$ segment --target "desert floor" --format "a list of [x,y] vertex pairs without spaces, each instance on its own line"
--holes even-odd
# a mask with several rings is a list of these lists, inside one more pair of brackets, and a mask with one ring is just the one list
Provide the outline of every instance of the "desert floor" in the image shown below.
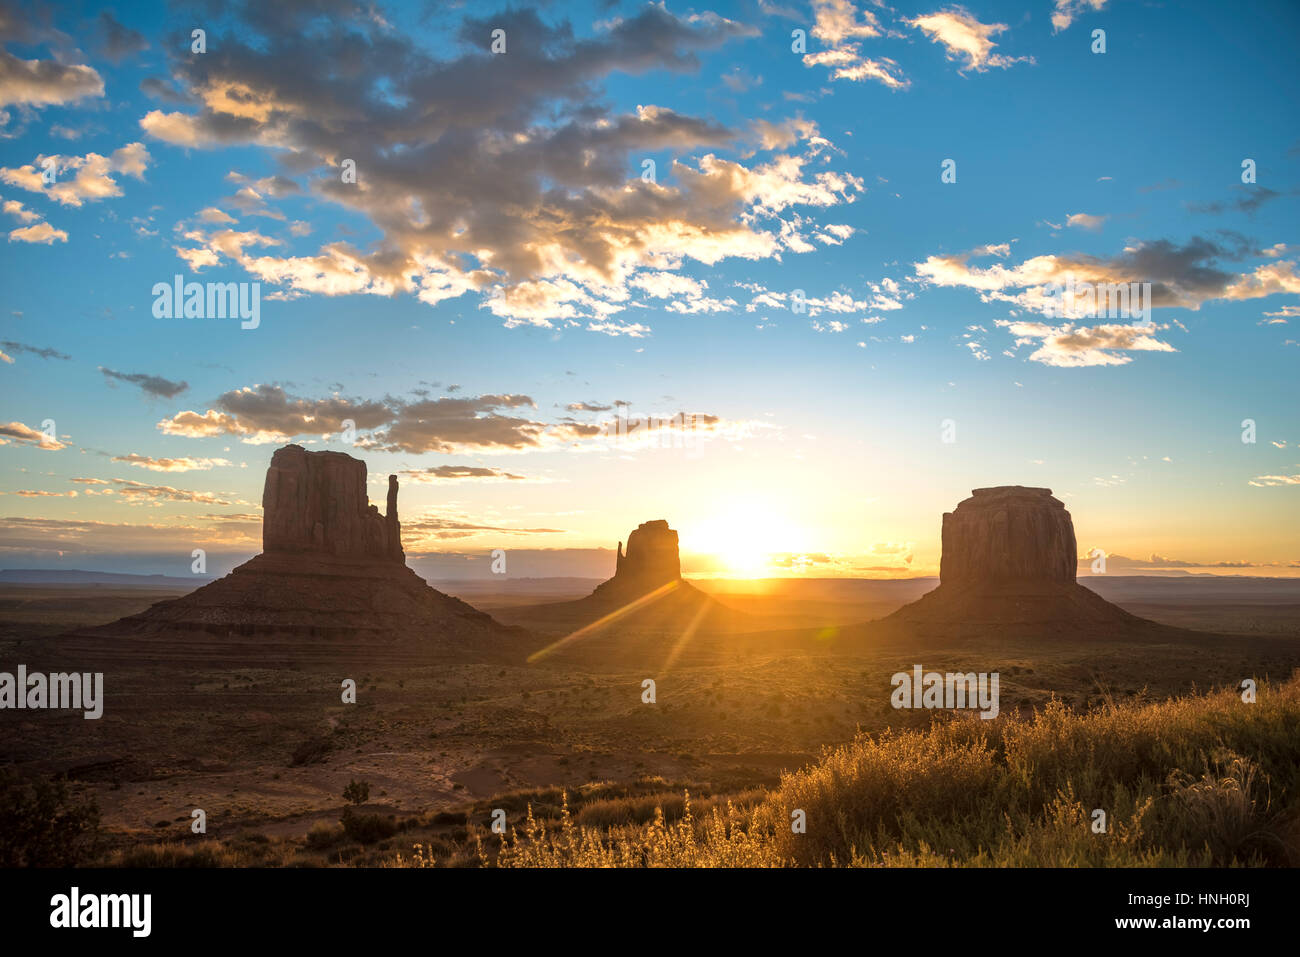
[[[269,668],[244,645],[233,659],[204,653],[105,659],[105,716],[90,722],[77,713],[0,711],[0,761],[30,775],[64,775],[79,795],[93,796],[103,815],[106,861],[148,842],[191,842],[191,812],[204,809],[210,838],[245,838],[277,845],[275,863],[379,862],[411,844],[406,833],[367,846],[307,848],[307,832],[339,821],[343,789],[352,779],[370,784],[367,812],[419,823],[448,855],[461,854],[474,829],[486,830],[493,807],[504,807],[515,822],[526,802],[554,803],[561,789],[595,821],[602,805],[639,795],[743,801],[860,731],[928,725],[932,714],[890,708],[890,675],[921,663],[926,670],[999,672],[1003,710],[1038,706],[1054,695],[1083,710],[1113,699],[1152,698],[1266,677],[1284,678],[1300,667],[1300,582],[1217,579],[1211,587],[1179,579],[1116,579],[1095,588],[1131,612],[1179,627],[1230,633],[1161,644],[1126,644],[1098,635],[1086,642],[1003,641],[993,634],[977,648],[883,644],[847,652],[753,650],[745,634],[693,637],[671,667],[664,667],[678,634],[618,634],[564,656],[503,666],[454,659],[420,663],[361,653],[351,661],[314,662],[307,658]],[[69,629],[112,620],[181,593],[162,588],[4,585],[0,587],[0,670],[88,670],[90,666],[60,655],[52,637]],[[800,628],[822,634],[889,613],[934,582],[788,581],[695,583],[751,619],[757,632]],[[593,583],[526,581],[433,583],[510,624],[525,625],[530,605],[581,597]],[[357,681],[357,704],[341,702],[340,682]],[[656,703],[641,701],[646,678],[656,681]]]

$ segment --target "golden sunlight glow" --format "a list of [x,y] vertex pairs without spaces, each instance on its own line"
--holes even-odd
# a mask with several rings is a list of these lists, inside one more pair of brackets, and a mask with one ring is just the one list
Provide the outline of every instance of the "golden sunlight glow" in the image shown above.
[[729,504],[721,511],[710,516],[687,536],[683,533],[682,547],[697,553],[712,555],[723,565],[727,575],[740,578],[760,578],[773,572],[772,557],[778,554],[803,552],[808,548],[806,532],[780,513],[771,501],[743,499]]
[[[676,581],[671,581],[615,610],[544,648],[535,652],[528,657],[527,661],[530,665],[548,656],[558,650],[580,641],[638,610],[654,603],[674,591],[680,583]],[[692,624],[691,633],[695,630]]]

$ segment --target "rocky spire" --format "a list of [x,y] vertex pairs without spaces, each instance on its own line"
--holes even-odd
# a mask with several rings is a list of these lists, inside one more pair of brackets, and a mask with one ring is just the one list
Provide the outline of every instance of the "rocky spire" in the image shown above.
[[390,474],[386,508],[387,545],[390,554],[395,560],[404,562],[405,558],[401,543],[400,526],[397,507],[398,487],[398,480],[396,475]]

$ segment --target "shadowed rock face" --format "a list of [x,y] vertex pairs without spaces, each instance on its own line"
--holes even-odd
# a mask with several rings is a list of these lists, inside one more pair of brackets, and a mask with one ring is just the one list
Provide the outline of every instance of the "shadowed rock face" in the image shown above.
[[1021,581],[1073,583],[1077,573],[1077,545],[1071,517],[1062,502],[1053,497],[1050,489],[1015,486],[974,489],[971,497],[961,502],[953,512],[943,514],[940,580],[944,584]]
[[677,531],[670,528],[666,520],[655,520],[642,523],[628,535],[626,552],[620,541],[614,576],[597,587],[591,597],[601,601],[625,602],[642,596],[671,583],[682,589],[691,589],[681,578]]
[[[677,532],[663,519],[641,523],[628,537],[626,553],[620,541],[614,576],[596,587],[590,595],[574,601],[515,607],[499,612],[520,623],[553,634],[575,633],[583,629],[581,641],[553,653],[563,659],[622,664],[647,661],[663,667],[664,636],[687,637],[733,633],[751,628],[751,617],[719,602],[681,577]],[[691,654],[701,654],[698,644]]]
[[678,533],[670,528],[667,520],[656,520],[643,523],[629,534],[625,554],[620,543],[614,580],[619,580],[651,590],[681,577],[680,568]]
[[263,552],[316,552],[345,558],[376,559],[405,563],[397,512],[397,478],[390,475],[386,517],[369,503],[366,488],[367,468],[364,462],[340,452],[310,452],[294,444],[275,451],[268,469],[263,494]]
[[397,512],[397,479],[389,477],[386,516],[367,500],[365,463],[341,452],[310,452],[291,444],[274,452],[264,485],[263,552],[219,579],[177,599],[157,603],[145,612],[69,637],[118,638],[111,646],[123,654],[186,654],[228,656],[236,650],[264,662],[277,656],[300,661],[317,660],[326,655],[361,656],[383,654],[460,656],[472,660],[518,657],[521,630],[507,628],[466,603],[432,588],[405,564]]

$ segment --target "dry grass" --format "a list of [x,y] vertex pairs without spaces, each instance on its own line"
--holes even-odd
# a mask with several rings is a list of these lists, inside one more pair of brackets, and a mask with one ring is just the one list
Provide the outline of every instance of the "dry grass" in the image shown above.
[[[1027,718],[1009,714],[996,721],[941,720],[925,731],[884,732],[832,750],[814,767],[784,777],[779,787],[751,810],[718,806],[698,815],[685,794],[679,806],[658,804],[649,823],[634,822],[645,811],[640,802],[629,803],[620,815],[589,808],[574,819],[565,801],[558,824],[539,820],[530,812],[509,837],[482,839],[481,863],[515,867],[698,866],[1285,866],[1300,863],[1296,824],[1300,814],[1300,677],[1282,685],[1261,685],[1257,703],[1245,704],[1234,690],[1149,704],[1120,704],[1077,715],[1055,701]],[[795,809],[806,814],[807,833],[793,833],[789,823]],[[1092,830],[1097,808],[1106,812],[1106,832]]]

